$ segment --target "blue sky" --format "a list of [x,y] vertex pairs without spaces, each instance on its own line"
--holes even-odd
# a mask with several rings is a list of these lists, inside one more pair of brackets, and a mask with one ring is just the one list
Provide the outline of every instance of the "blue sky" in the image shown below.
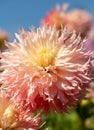
[[41,19],[43,18],[48,11],[58,3],[61,4],[65,3],[69,3],[70,4],[70,8],[78,7],[86,9],[93,15],[94,15],[94,0],[0,0],[0,28],[3,29],[11,34],[11,37],[14,38],[14,33],[18,31],[20,27],[21,28],[30,29],[28,28],[32,26],[38,27],[40,24]]

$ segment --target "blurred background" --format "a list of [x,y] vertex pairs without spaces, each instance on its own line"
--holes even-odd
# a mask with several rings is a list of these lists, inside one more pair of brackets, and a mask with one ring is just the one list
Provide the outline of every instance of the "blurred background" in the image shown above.
[[[69,5],[69,9],[71,10],[75,8],[84,9],[90,13],[92,17],[92,21],[93,21],[94,11],[94,0],[36,0],[38,1],[32,0],[0,0],[0,30],[2,30],[0,34],[0,50],[2,47],[2,45],[4,41],[4,39],[8,39],[10,41],[11,41],[15,38],[14,34],[20,29],[24,28],[28,31],[31,26],[39,27],[40,25],[41,20],[44,18],[47,13],[48,12],[58,4],[63,5],[64,3],[68,3]],[[81,100],[80,103],[78,103],[76,108],[75,109],[71,108],[67,114],[63,113],[59,114],[56,114],[52,112],[48,112],[50,113],[45,117],[43,114],[43,122],[46,121],[46,124],[44,128],[42,129],[48,128],[48,130],[94,130],[94,89],[89,89],[90,92],[87,97],[89,97],[89,98]],[[90,45],[94,50],[94,38],[89,42],[88,49]],[[92,36],[94,37],[94,27],[92,32],[93,34]],[[89,87],[93,88],[94,86],[94,84]],[[91,39],[91,34],[90,37]],[[9,38],[8,37],[9,34]]]

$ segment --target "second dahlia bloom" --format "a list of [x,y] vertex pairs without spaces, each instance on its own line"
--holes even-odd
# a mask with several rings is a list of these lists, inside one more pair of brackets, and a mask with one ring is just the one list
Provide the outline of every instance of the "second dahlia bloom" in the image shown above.
[[66,19],[65,14],[66,16],[65,11],[68,5],[66,4],[65,3],[63,7],[61,7],[58,5],[54,8],[49,11],[46,16],[42,19],[41,24],[42,25],[48,24],[49,26],[53,27],[55,25],[57,29],[58,30],[62,29],[61,28],[62,23],[64,26],[66,22]]
[[81,36],[86,36],[89,31],[92,24],[92,20],[90,15],[86,10],[80,9],[74,9],[72,10],[66,14],[67,20],[67,26],[69,29],[73,29],[76,30],[77,33],[79,34],[79,33],[83,35]]
[[88,11],[81,9],[75,9],[68,11],[67,10],[68,4],[64,4],[63,6],[59,5],[54,8],[48,12],[46,16],[42,19],[41,24],[42,25],[47,24],[52,27],[55,25],[58,31],[59,30],[61,29],[61,25],[67,26],[68,29],[73,30],[77,30],[75,31],[79,34],[80,33],[82,37],[85,37],[90,29],[90,28],[92,24],[92,18],[90,14],[89,15]]
[[37,129],[40,122],[41,122],[41,118],[40,114],[36,115],[35,117],[31,117],[32,113],[31,115],[31,112],[27,111],[26,109],[22,111],[17,107],[14,106],[14,105],[5,91],[1,91],[3,92],[0,92],[0,129],[5,130],[14,130],[12,129],[19,130],[35,130]]
[[19,106],[20,107],[24,105],[24,106],[28,107],[34,111],[39,109],[42,108],[46,113],[50,108],[52,109],[56,112],[58,112],[67,111],[69,106],[74,106],[76,101],[77,101],[81,98],[84,91],[86,87],[90,80],[88,76],[90,67],[89,58],[90,60],[90,55],[87,51],[86,54],[83,50],[83,43],[80,36],[76,36],[75,32],[69,32],[66,28],[62,29],[61,36],[59,36],[59,34],[56,30],[55,28],[52,28],[45,26],[42,27],[37,29],[37,32],[34,28],[29,32],[23,30],[18,34],[16,34],[17,41],[15,41],[12,43],[6,43],[6,45],[8,49],[4,52],[1,55],[1,69],[3,70],[0,77],[0,81],[2,85],[1,89],[5,87],[11,98],[11,100],[14,100],[14,104]]

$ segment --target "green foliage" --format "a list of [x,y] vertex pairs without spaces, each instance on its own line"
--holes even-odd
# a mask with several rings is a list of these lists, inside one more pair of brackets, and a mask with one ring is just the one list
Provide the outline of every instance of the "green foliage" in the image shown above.
[[67,113],[63,113],[57,114],[53,112],[49,112],[49,114],[45,116],[44,114],[43,116],[43,121],[46,121],[46,124],[42,130],[46,130],[44,129],[48,128],[48,130],[94,130],[94,104],[88,100],[84,101],[86,100],[81,101],[79,104],[78,104],[76,109],[71,109],[70,112],[66,114]]
[[46,126],[44,127],[49,129],[47,130],[79,130],[79,128],[81,125],[80,119],[79,118],[75,110],[71,110],[70,113],[64,114],[66,113],[58,114],[52,112],[48,112],[50,113],[45,117],[44,116],[44,121],[46,121]]

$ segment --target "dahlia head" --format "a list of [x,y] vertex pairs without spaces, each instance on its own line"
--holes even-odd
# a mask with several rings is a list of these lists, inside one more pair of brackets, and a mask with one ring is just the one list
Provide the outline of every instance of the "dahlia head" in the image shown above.
[[41,115],[39,114],[34,117],[30,116],[33,115],[29,112],[25,110],[26,111],[20,111],[18,107],[15,107],[9,97],[8,93],[4,90],[2,91],[1,89],[0,96],[0,128],[3,130],[13,130],[11,129],[20,130],[35,130],[37,129],[39,124],[41,121]]
[[80,36],[79,35],[77,36],[75,32],[71,32],[66,29],[67,28],[62,28],[62,31],[60,36],[55,27],[52,28],[47,26],[43,26],[35,30],[33,27],[30,32],[28,31],[23,30],[19,32],[16,36],[17,40],[16,41],[15,39],[13,43],[6,43],[7,49],[8,50],[6,50],[0,54],[1,56],[1,69],[2,71],[0,76],[0,80],[1,84],[2,84],[1,89],[6,89],[7,93],[9,93],[10,98],[13,102],[15,106],[21,108],[19,109],[27,108],[31,110],[29,111],[36,111],[40,109],[44,109],[44,112],[48,112],[51,109],[55,111],[56,112],[67,112],[68,108],[75,105],[76,102],[82,98],[85,90],[86,90],[87,86],[90,81],[89,75],[90,71],[89,71],[91,66],[90,63],[90,53],[88,52],[84,52],[83,49],[83,41],[82,41]]
[[79,34],[80,32],[81,36],[86,36],[88,32],[89,31],[92,24],[92,18],[90,14],[85,10],[81,9],[75,9],[68,11],[67,12],[68,4],[64,4],[63,6],[59,5],[49,11],[46,15],[41,21],[41,25],[47,24],[52,27],[53,26],[55,25],[57,28],[57,29],[61,29],[61,25],[63,25],[67,26],[68,29],[73,30],[77,30],[75,31]]
[[64,4],[62,7],[59,5],[58,5],[50,10],[46,15],[41,21],[41,25],[43,25],[47,24],[52,27],[55,25],[57,29],[58,30],[62,29],[61,28],[62,23],[64,26],[66,22],[66,19],[65,14],[66,16],[65,12],[68,6],[68,4]]
[[71,10],[71,11],[67,13],[66,18],[67,16],[67,26],[71,31],[72,29],[77,30],[75,31],[79,34],[80,33],[83,37],[87,35],[92,25],[92,20],[91,16],[86,10],[80,9],[75,9]]

